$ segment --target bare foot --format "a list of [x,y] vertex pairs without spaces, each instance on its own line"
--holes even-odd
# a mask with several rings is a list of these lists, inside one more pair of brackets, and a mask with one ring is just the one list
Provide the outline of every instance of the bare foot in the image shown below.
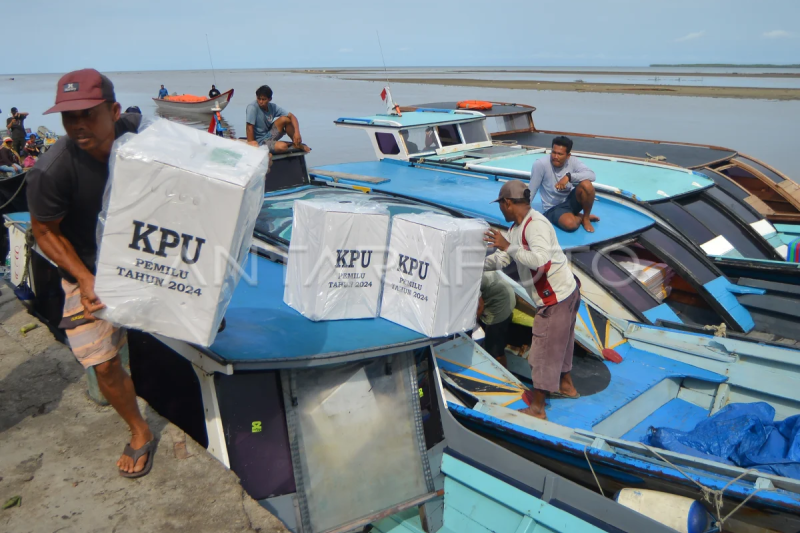
[[[131,457],[124,455],[123,454],[117,462],[118,468],[122,471],[128,473],[133,473],[141,471],[147,462],[149,455],[149,453],[139,458],[135,465],[134,465]],[[137,433],[133,433],[130,442],[130,446],[135,450],[137,450],[153,439],[153,433],[147,428],[145,432]]]
[[544,409],[537,409],[532,406],[530,406],[523,409],[520,409],[519,412],[542,420],[548,420]]
[[582,225],[585,231],[592,233],[595,231],[593,226],[589,220],[588,220],[584,217],[582,221]]
[[571,375],[569,373],[565,373],[561,375],[559,387],[559,393],[567,397],[575,397],[578,395],[578,391],[576,390],[572,381]]
[[310,152],[311,150],[311,149],[308,145],[304,144],[299,145],[301,146],[296,146],[295,144],[295,147],[301,149],[306,153]]

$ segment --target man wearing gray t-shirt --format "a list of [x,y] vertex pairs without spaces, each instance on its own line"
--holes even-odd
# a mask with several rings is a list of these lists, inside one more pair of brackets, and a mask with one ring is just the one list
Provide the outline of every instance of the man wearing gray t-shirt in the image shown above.
[[542,202],[542,213],[553,225],[570,232],[577,230],[580,225],[588,232],[594,232],[593,222],[599,221],[599,217],[591,214],[595,198],[595,191],[592,183],[595,179],[595,173],[575,157],[571,157],[572,140],[564,136],[553,138],[550,157],[537,159],[532,168],[529,186],[532,199],[539,191]]
[[[288,152],[292,147],[307,152],[311,150],[307,145],[303,144],[298,121],[296,117],[271,101],[273,93],[269,86],[265,85],[258,88],[256,92],[257,99],[246,107],[246,132],[248,144],[255,146],[263,146],[269,149],[271,154]],[[288,135],[292,143],[280,141],[284,134]]]

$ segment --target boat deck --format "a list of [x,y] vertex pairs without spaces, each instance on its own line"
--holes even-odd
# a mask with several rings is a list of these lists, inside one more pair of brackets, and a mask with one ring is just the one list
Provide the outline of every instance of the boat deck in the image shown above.
[[[550,399],[547,411],[548,421],[570,428],[591,431],[614,414],[666,380],[681,380],[688,378],[716,384],[728,380],[725,376],[632,347],[628,342],[616,348],[623,360],[619,365],[589,356],[576,356],[573,363],[573,378],[576,388],[583,395],[577,399]],[[526,388],[513,376],[483,354],[477,353],[464,342],[456,342],[436,350],[437,360],[444,373],[456,381],[459,386],[487,403],[518,410],[527,407],[520,395]],[[645,428],[660,424],[682,430],[691,420],[696,420],[700,412],[686,408],[681,411],[678,404],[670,405],[675,395],[662,405],[643,397],[646,412],[640,412],[641,419],[625,421],[631,427],[618,430],[618,436],[636,434],[640,426]],[[680,413],[685,417],[674,419],[679,426],[674,426],[671,417]],[[689,404],[705,413],[703,417],[708,416],[709,410]]]
[[349,354],[353,355],[428,342],[425,336],[381,318],[313,322],[283,303],[285,266],[251,253],[248,260],[256,262],[254,270],[247,264],[244,269],[245,274],[256,272],[255,282],[243,278],[238,285],[225,315],[227,327],[218,334],[214,343],[205,352],[220,363],[242,367],[259,366],[295,361],[324,360]]
[[[713,186],[714,182],[708,178],[685,170],[665,166],[645,164],[628,161],[613,161],[583,156],[582,162],[596,173],[596,186],[601,184],[621,191],[627,196],[634,196],[643,201],[651,202],[688,194]],[[518,175],[520,179],[529,179],[532,167],[537,160],[550,157],[545,153],[523,153],[511,155],[507,152],[500,155],[495,159],[487,158],[476,161],[471,151],[426,158],[426,161],[439,162],[446,159],[447,164],[464,166],[474,171],[495,174]],[[459,160],[453,158],[463,155]]]
[[[666,156],[666,163],[688,168],[698,168],[729,160],[737,155],[736,151],[652,141],[619,139],[585,136],[577,134],[567,133],[574,142],[573,150],[577,152],[588,152],[646,159],[650,156]],[[565,134],[558,132],[543,132],[537,131],[494,135],[493,140],[513,139],[521,145],[535,147],[550,148],[554,137]]]
[[[351,179],[338,179],[342,183],[365,186],[375,190],[409,197],[409,191],[415,191],[413,197],[421,201],[443,206],[473,217],[481,218],[492,224],[508,227],[497,205],[491,202],[498,196],[502,183],[491,178],[482,180],[480,175],[471,175],[443,170],[416,168],[407,163],[385,160],[381,161],[339,164],[320,167],[310,171],[311,175],[324,180],[334,180],[323,174],[315,174],[315,171],[350,175]],[[629,208],[598,197],[592,212],[601,218],[601,222],[595,224],[595,232],[577,231],[570,233],[556,228],[559,244],[566,250],[603,242],[644,229],[655,223],[651,218]],[[537,194],[531,206],[541,212],[541,199]],[[374,183],[359,181],[359,176],[366,178],[380,177],[381,181]]]

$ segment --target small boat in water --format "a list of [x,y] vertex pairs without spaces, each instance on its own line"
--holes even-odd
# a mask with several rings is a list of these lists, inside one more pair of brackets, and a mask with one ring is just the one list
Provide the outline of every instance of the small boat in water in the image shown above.
[[213,98],[202,97],[193,95],[171,95],[162,99],[152,98],[157,107],[161,110],[172,112],[177,112],[211,114],[223,110],[229,103],[234,93],[234,89],[231,89]]

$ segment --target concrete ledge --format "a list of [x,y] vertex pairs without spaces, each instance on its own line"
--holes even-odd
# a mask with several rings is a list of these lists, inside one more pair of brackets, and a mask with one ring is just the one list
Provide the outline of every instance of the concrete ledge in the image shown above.
[[[21,496],[21,506],[0,511],[0,530],[5,533],[28,532],[179,532],[287,532],[279,521],[244,492],[236,475],[211,456],[194,441],[139,399],[146,418],[160,440],[151,473],[138,481],[119,477],[115,464],[128,438],[127,427],[110,407],[99,407],[88,399],[86,375],[67,347],[57,342],[48,329],[28,313],[6,284],[0,282],[0,504],[14,496]],[[40,325],[23,337],[19,328],[32,322]]]

